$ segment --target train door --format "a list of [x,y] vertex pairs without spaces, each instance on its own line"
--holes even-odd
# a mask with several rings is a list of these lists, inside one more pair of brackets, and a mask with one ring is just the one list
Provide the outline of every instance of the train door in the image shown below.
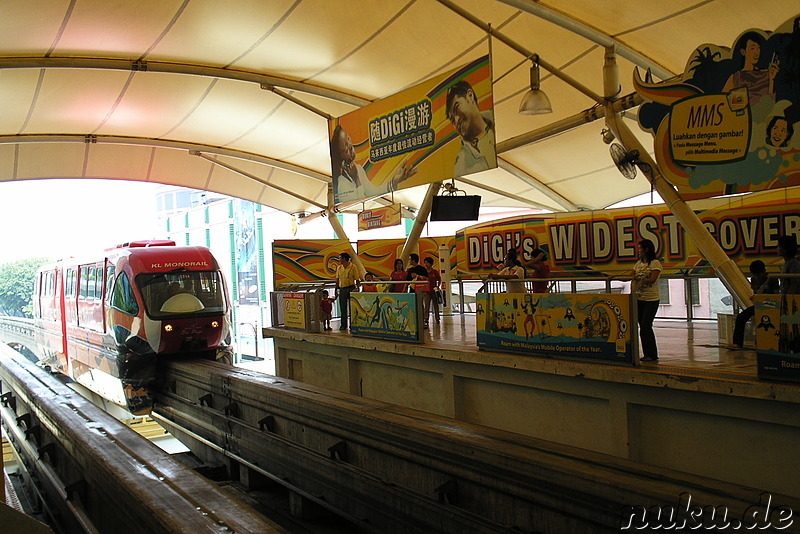
[[65,274],[64,276],[65,280],[63,296],[64,302],[63,308],[64,312],[64,325],[77,326],[77,308],[78,286],[78,271],[76,267],[72,266],[64,269]]
[[80,289],[78,301],[78,325],[83,328],[95,332],[103,332],[103,314],[102,297],[104,286],[103,282],[104,274],[104,262],[97,262],[99,263],[80,265]]

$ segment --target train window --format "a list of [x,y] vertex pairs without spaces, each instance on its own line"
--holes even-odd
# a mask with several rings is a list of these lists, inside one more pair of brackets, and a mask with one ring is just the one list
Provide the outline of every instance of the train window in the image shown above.
[[74,283],[74,269],[67,269],[65,273],[64,290],[65,297],[69,297],[73,295],[75,290]]
[[96,297],[96,274],[97,276],[96,267],[93,265],[88,267],[87,272],[87,279],[86,283],[87,287],[86,296],[92,299]]
[[183,271],[179,272],[153,274],[149,273],[137,275],[136,282],[141,291],[146,311],[149,316],[156,318],[184,314],[224,314],[226,310],[226,302],[221,279],[218,272],[210,271]]
[[81,266],[79,269],[79,280],[78,282],[80,287],[79,294],[80,297],[87,297],[88,293],[88,266]]
[[117,278],[114,287],[111,304],[114,307],[122,311],[131,315],[137,315],[139,311],[139,306],[137,302],[129,278],[123,271]]
[[40,295],[43,297],[50,297],[55,293],[53,288],[54,284],[53,271],[49,271],[42,274],[42,281],[40,289]]
[[110,301],[110,299],[112,292],[112,287],[115,270],[114,265],[106,265],[106,276],[105,297],[106,301]]

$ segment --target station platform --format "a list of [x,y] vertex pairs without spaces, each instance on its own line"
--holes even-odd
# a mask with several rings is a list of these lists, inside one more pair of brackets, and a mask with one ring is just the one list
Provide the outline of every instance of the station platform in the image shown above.
[[[792,397],[791,391],[798,393],[796,400],[800,403],[800,384],[785,383],[760,380],[757,375],[756,349],[752,346],[736,349],[721,341],[717,322],[712,320],[691,321],[675,319],[657,319],[653,325],[659,350],[659,362],[638,362],[636,369],[645,374],[662,373],[709,379],[737,380],[771,388],[778,386]],[[491,353],[477,348],[476,337],[475,315],[461,315],[443,316],[440,323],[431,323],[430,328],[424,330],[424,345],[425,349],[462,350],[473,350],[478,353]],[[631,366],[621,366],[610,363],[596,363],[589,360],[574,360],[564,359],[559,355],[557,360],[630,370]],[[338,330],[338,321],[333,320],[333,331],[317,335],[352,338],[350,332]],[[532,354],[530,358],[549,359],[545,354]]]
[[500,353],[477,348],[474,316],[446,316],[424,332],[424,343],[416,344],[360,338],[339,330],[335,320],[333,332],[311,333],[281,328],[264,328],[264,335],[275,340],[276,375],[324,388],[391,403],[473,423],[657,466],[800,497],[800,490],[792,474],[800,471],[800,455],[793,453],[800,438],[800,384],[775,382],[758,379],[755,350],[731,350],[720,342],[716,321],[657,320],[654,326],[661,360],[633,365],[564,358],[560,355]]

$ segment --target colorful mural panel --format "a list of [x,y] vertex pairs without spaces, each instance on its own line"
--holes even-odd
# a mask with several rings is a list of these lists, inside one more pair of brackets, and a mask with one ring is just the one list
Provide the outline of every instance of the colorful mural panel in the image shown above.
[[347,249],[349,243],[344,240],[275,240],[273,244],[273,251],[274,283],[276,288],[281,284],[334,279],[339,262],[339,254]]
[[754,299],[755,305],[755,316],[756,346],[758,357],[758,374],[760,378],[765,378],[800,382],[800,295],[756,295]]
[[[359,256],[367,271],[382,279],[388,279],[389,275],[393,269],[395,259],[400,257],[406,239],[383,239],[381,240],[369,240],[359,241],[357,249]],[[451,237],[426,237],[420,239],[416,253],[420,256],[420,263],[425,257],[430,256],[437,260],[438,267],[439,248],[443,244],[449,248],[451,260],[451,272],[455,273],[457,268],[455,249],[455,238]]]
[[583,294],[481,293],[477,296],[477,344],[481,348],[508,352],[610,361],[634,364],[635,347],[632,336],[635,332],[630,295],[612,294]]
[[422,308],[421,295],[406,293],[350,293],[350,332],[356,336],[416,342],[421,342],[422,320],[419,312]]

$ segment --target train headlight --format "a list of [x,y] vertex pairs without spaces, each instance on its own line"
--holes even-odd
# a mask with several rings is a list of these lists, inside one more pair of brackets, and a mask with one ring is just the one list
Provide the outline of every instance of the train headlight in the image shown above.
[[173,330],[173,326],[170,324],[166,324],[165,326],[164,324],[164,329],[166,332],[170,332]]
[[214,328],[218,328],[219,326],[219,322],[217,321],[212,321],[211,325],[213,329]]

